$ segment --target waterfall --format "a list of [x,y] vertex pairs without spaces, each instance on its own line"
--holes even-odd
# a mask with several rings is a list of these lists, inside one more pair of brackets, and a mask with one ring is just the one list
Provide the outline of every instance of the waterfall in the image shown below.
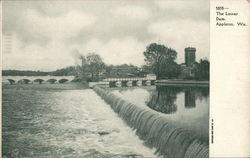
[[183,127],[177,123],[164,117],[158,115],[150,110],[144,109],[140,107],[126,101],[118,97],[102,88],[98,86],[94,86],[94,90],[104,101],[108,103],[111,107],[129,126],[135,130],[140,139],[144,140],[147,146],[156,148],[156,154],[163,155],[169,158],[209,158],[209,150],[208,143],[202,141],[198,139],[194,133]]

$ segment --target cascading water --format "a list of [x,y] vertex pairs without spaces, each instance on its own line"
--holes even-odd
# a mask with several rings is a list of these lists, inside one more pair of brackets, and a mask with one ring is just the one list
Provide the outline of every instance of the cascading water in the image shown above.
[[172,120],[168,120],[168,119],[158,115],[149,110],[144,109],[140,107],[126,101],[118,97],[113,94],[106,91],[102,88],[98,86],[94,86],[94,91],[109,104],[110,104],[112,109],[132,128],[136,130],[136,134],[142,139],[144,140],[147,146],[157,148],[156,153],[165,157],[172,158],[208,158],[209,152],[208,148],[208,143],[201,140],[191,131],[185,128]]

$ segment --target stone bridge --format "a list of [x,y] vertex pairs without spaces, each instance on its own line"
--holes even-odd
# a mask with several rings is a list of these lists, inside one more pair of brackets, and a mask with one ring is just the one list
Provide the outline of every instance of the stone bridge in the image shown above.
[[16,84],[34,84],[51,83],[51,84],[58,83],[64,83],[72,81],[74,78],[74,76],[3,76],[2,81],[3,83]]
[[127,87],[136,86],[140,86],[144,85],[145,86],[154,85],[155,81],[155,79],[153,78],[143,77],[145,78],[138,77],[136,78],[107,78],[102,81],[104,82],[108,82],[109,86],[112,87]]

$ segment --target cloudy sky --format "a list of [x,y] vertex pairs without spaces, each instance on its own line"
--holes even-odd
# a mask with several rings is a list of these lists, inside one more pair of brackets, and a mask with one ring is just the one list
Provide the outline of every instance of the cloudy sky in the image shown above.
[[94,52],[100,55],[106,64],[133,64],[139,66],[144,64],[143,52],[150,43],[154,42],[163,44],[174,49],[178,52],[177,60],[178,64],[184,62],[184,48],[189,46],[196,47],[197,51],[197,61],[201,58],[209,58],[209,1],[205,0],[201,0],[158,1],[149,0],[139,1],[104,0],[84,1],[31,1],[3,1],[3,69],[34,70],[49,71],[77,64],[79,62],[76,57],[78,53],[85,55],[90,52]]

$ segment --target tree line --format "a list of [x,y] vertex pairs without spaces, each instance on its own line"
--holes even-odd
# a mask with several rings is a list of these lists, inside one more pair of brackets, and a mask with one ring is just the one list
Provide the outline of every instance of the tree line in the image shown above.
[[136,66],[131,64],[130,65],[126,64],[118,65],[109,65],[104,63],[103,60],[100,55],[93,53],[88,53],[86,56],[82,55],[78,56],[81,61],[81,65],[77,65],[76,67],[76,71],[77,73],[76,78],[79,80],[94,81],[98,81],[105,78],[124,77],[137,77],[145,75],[146,74],[142,74],[142,72],[138,70],[140,68]]
[[39,71],[20,70],[2,70],[2,75],[5,76],[49,76],[47,75],[56,76],[71,76],[76,74],[76,71],[75,66],[70,66],[65,68],[64,68],[49,72]]
[[142,67],[138,67],[130,64],[130,65],[125,64],[121,65],[108,65],[104,63],[100,55],[93,53],[89,53],[85,56],[81,54],[78,59],[82,61],[80,65],[72,66],[61,69],[54,71],[49,72],[35,71],[4,70],[2,72],[3,76],[44,76],[48,75],[59,76],[67,76],[72,75],[76,76],[76,80],[83,81],[98,81],[104,78],[113,77],[142,77],[150,73],[154,73],[157,79],[175,79],[179,78],[184,79],[205,80],[209,80],[209,70],[210,64],[207,59],[202,59],[198,62],[194,63],[192,70],[194,75],[192,76],[180,77],[182,73],[183,69],[181,65],[176,63],[177,51],[164,45],[155,43],[152,43],[147,46],[145,51],[143,52],[144,56],[145,63]]
[[100,55],[94,53],[90,53],[85,56],[81,55],[80,58],[82,61],[82,65],[77,67],[79,68],[77,70],[79,78],[84,78],[89,81],[97,81],[102,78],[115,77],[141,77],[147,75],[145,74],[153,73],[156,75],[156,79],[177,79],[179,78],[184,79],[205,80],[209,80],[209,68],[210,62],[206,59],[202,59],[198,62],[194,63],[190,71],[195,75],[181,77],[181,73],[182,75],[184,70],[181,64],[176,63],[177,54],[176,50],[175,50],[164,45],[159,44],[155,43],[151,43],[151,44],[147,46],[145,51],[143,52],[144,56],[145,64],[140,68],[136,66],[132,65],[122,64],[124,65],[106,65],[103,61]]
[[[175,79],[180,78],[180,77],[183,72],[184,68],[181,67],[181,65],[176,63],[177,53],[174,49],[167,47],[164,45],[153,43],[151,43],[148,47],[147,45],[146,51],[143,52],[145,59],[146,64],[148,68],[152,70],[156,76],[157,79]],[[185,79],[204,80],[209,80],[209,78],[210,62],[206,59],[200,59],[200,61],[199,62],[195,62],[192,67],[191,70],[194,75],[181,77],[181,79]]]

